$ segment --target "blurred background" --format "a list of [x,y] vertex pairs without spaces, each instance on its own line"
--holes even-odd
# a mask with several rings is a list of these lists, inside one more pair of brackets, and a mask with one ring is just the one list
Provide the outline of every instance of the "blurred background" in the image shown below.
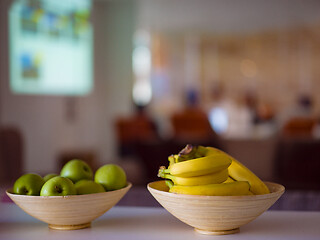
[[117,163],[125,169],[131,182],[138,186],[156,179],[159,166],[168,164],[167,156],[179,152],[187,143],[218,147],[234,156],[264,180],[282,183],[287,189],[319,191],[320,187],[318,172],[320,168],[320,27],[320,0],[272,0],[268,1],[256,0],[197,0],[166,0],[158,1],[136,0],[1,0],[0,9],[0,185],[10,184],[24,172],[35,172],[42,175],[53,172],[59,173],[62,165],[73,158],[83,159],[95,169],[105,163]]

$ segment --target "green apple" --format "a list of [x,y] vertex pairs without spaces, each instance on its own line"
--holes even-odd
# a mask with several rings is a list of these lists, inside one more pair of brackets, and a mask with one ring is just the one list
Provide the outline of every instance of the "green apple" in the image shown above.
[[75,160],[71,160],[64,165],[61,171],[60,175],[64,177],[66,177],[73,181],[73,183],[75,183],[80,180],[85,179],[92,180],[93,178],[93,174],[92,170],[88,164],[82,160],[74,159]]
[[50,179],[43,185],[41,189],[40,196],[61,196],[72,195],[76,195],[76,189],[73,183],[70,179],[61,176],[57,176]]
[[31,195],[38,196],[40,195],[40,191],[45,182],[43,178],[40,175],[32,173],[28,173],[23,175],[16,180],[13,187],[13,193],[23,195]]
[[90,194],[97,193],[105,192],[105,191],[104,187],[100,184],[95,182],[92,180],[81,180],[76,183],[75,182],[75,187],[78,195],[86,194]]
[[120,189],[126,186],[127,184],[126,174],[124,170],[119,166],[115,164],[106,164],[98,169],[95,174],[94,178],[95,182],[99,183],[103,185],[106,191],[110,191]]
[[50,173],[46,175],[42,178],[46,181],[45,182],[54,177],[59,176],[59,175],[54,173]]

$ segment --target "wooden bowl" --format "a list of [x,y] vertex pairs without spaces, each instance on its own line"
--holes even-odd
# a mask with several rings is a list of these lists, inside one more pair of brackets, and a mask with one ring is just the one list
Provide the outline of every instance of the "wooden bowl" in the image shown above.
[[100,193],[83,195],[57,196],[30,196],[13,194],[11,189],[6,191],[7,195],[23,210],[30,215],[44,222],[48,223],[50,228],[62,230],[72,230],[90,227],[92,221],[102,215],[114,206],[127,192],[133,184],[129,183],[126,187],[118,190]]
[[209,196],[189,195],[172,193],[168,192],[168,187],[166,186],[164,181],[157,181],[148,184],[147,188],[156,200],[169,212],[183,222],[195,228],[196,231],[203,234],[218,235],[229,234],[239,232],[240,227],[252,221],[264,212],[276,202],[284,192],[285,190],[284,186],[275,183],[265,182],[272,193],[261,195],[237,196]]

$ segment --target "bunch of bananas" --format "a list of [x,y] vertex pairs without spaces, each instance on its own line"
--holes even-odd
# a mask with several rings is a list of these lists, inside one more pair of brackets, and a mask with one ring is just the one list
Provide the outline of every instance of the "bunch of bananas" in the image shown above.
[[200,146],[193,146],[189,144],[178,154],[175,154],[168,157],[169,163],[168,168],[161,166],[158,173],[159,177],[166,179],[166,183],[169,188],[169,192],[182,194],[215,196],[252,195],[266,194],[270,192],[268,188],[257,176],[241,163],[226,153],[216,148]]

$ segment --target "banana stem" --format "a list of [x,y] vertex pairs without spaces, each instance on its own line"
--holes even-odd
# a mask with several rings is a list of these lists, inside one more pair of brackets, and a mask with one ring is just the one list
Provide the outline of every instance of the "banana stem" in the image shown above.
[[169,162],[169,166],[175,163],[175,160],[174,155],[170,155],[168,158]]
[[166,175],[170,174],[170,170],[165,168],[166,167],[162,166],[159,168],[158,175],[158,177],[165,178],[166,178]]
[[170,174],[170,169],[163,169],[163,173]]
[[169,174],[163,174],[163,178],[172,180],[173,181],[174,180],[174,176],[173,176]]
[[170,189],[174,186],[173,182],[170,180],[166,180],[165,182],[166,184],[169,188]]

